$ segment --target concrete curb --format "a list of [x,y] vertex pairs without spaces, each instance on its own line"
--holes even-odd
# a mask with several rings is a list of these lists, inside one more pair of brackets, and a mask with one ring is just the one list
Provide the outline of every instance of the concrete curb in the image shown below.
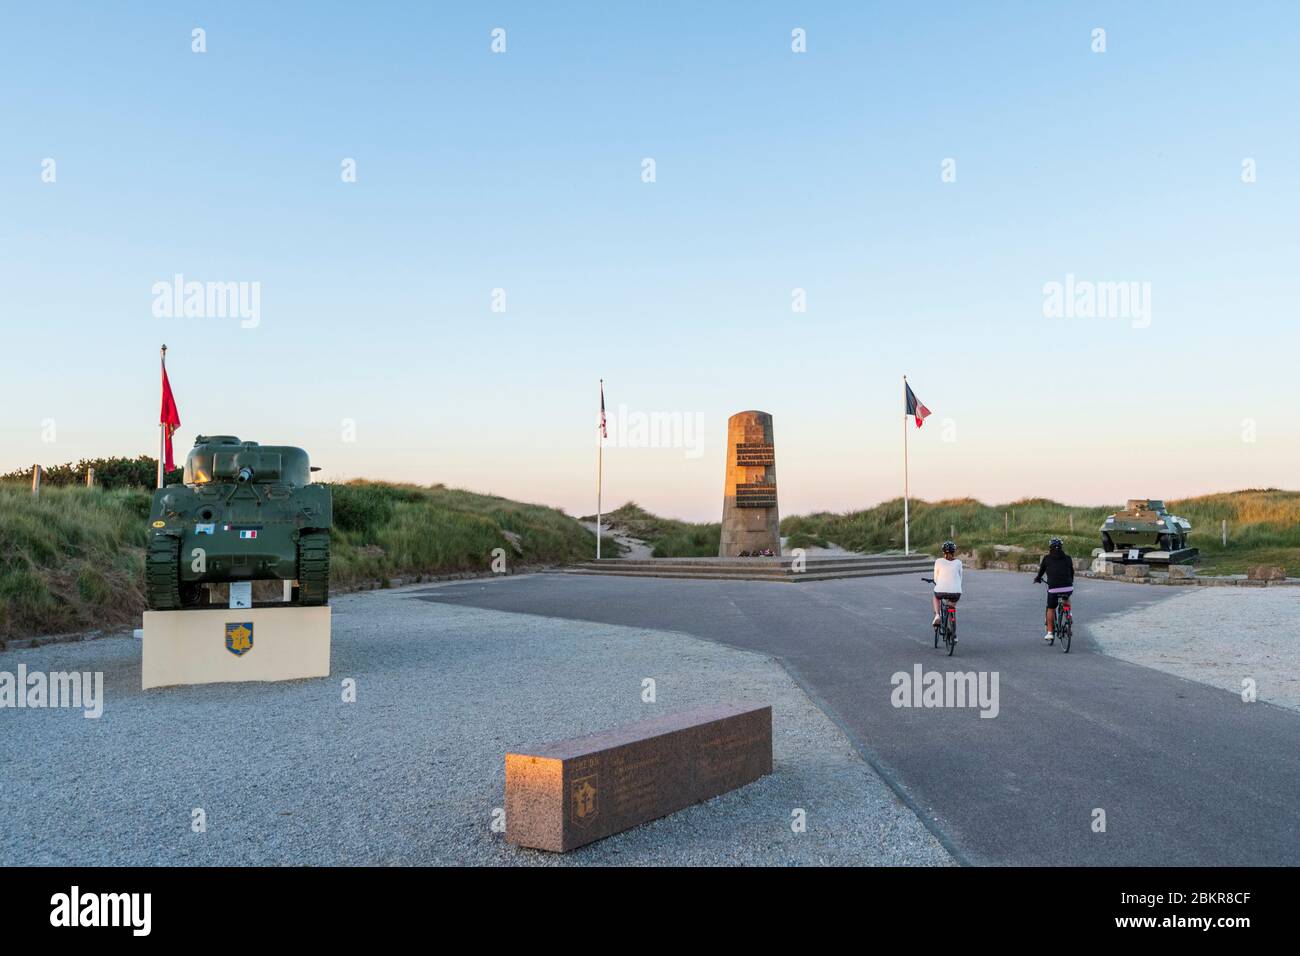
[[[1291,577],[1281,580],[1252,580],[1243,575],[1178,578],[1170,578],[1166,573],[1150,572],[1138,575],[1118,574],[1105,574],[1088,571],[1076,571],[1076,578],[1122,583],[1167,586],[1223,587],[1228,586],[1251,587],[1289,587],[1300,586],[1300,578]],[[980,567],[970,566],[971,570],[1007,571],[1015,573],[1034,574],[1038,566],[1011,566],[1009,562],[991,562]]]

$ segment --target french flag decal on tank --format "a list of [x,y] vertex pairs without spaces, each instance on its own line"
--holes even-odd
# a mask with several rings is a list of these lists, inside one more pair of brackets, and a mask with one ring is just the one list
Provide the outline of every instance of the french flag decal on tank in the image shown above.
[[255,530],[239,530],[239,537],[242,539],[256,539],[259,533]]

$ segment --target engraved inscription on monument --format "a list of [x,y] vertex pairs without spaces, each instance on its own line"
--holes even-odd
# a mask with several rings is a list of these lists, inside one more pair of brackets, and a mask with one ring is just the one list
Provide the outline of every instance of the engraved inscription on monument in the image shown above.
[[771,443],[741,443],[736,445],[736,465],[743,467],[753,467],[771,465],[775,464],[774,447]]
[[530,753],[506,753],[506,835],[510,843],[561,853],[744,785],[772,771],[771,708],[714,705],[640,722],[606,732],[546,745]]
[[776,483],[745,483],[736,485],[735,492],[735,502],[737,507],[776,508]]

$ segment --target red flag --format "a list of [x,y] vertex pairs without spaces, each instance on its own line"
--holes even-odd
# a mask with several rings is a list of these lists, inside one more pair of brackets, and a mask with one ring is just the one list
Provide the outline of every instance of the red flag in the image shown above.
[[162,399],[160,415],[160,424],[164,430],[165,442],[164,471],[171,471],[175,468],[173,453],[172,437],[181,423],[177,406],[171,389],[166,370],[164,357],[162,365]]

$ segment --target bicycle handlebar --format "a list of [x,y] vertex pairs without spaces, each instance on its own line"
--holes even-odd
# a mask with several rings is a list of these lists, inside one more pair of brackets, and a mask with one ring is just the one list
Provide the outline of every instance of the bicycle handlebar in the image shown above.
[[922,581],[933,584],[935,583],[933,578],[922,577],[921,578]]

